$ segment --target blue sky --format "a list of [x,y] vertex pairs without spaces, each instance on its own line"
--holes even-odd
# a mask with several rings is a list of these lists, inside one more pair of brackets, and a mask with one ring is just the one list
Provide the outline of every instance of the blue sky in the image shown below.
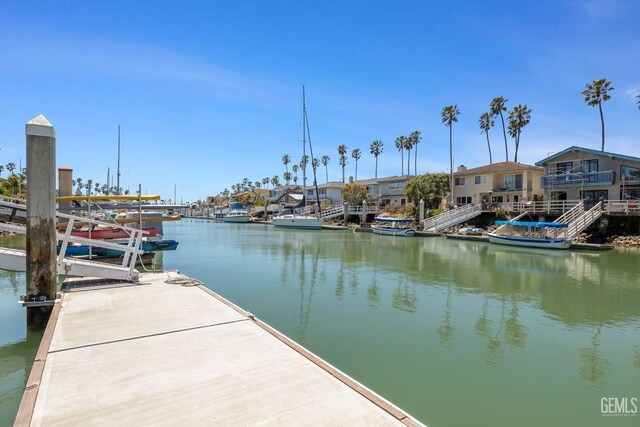
[[[25,162],[24,123],[43,113],[57,129],[57,164],[71,164],[75,176],[105,183],[107,168],[116,169],[116,125],[122,128],[121,184],[134,190],[140,182],[144,191],[172,199],[175,182],[179,199],[190,202],[217,193],[247,177],[253,181],[283,173],[282,154],[289,154],[297,162],[301,157],[301,86],[305,83],[310,128],[315,156],[330,155],[329,180],[340,180],[337,145],[362,149],[357,177],[366,178],[374,175],[374,159],[369,153],[370,142],[378,138],[386,144],[379,161],[378,176],[400,175],[401,157],[393,145],[395,138],[419,129],[424,137],[418,149],[418,173],[449,171],[449,135],[439,116],[444,105],[457,104],[461,113],[453,131],[454,165],[478,166],[489,163],[486,142],[478,127],[478,118],[495,95],[508,98],[507,108],[522,102],[533,110],[531,122],[523,131],[518,161],[530,164],[571,145],[600,148],[600,126],[597,108],[586,107],[581,95],[585,83],[604,77],[613,82],[612,99],[604,104],[607,135],[606,150],[640,157],[640,112],[634,98],[640,91],[640,1],[446,1],[298,1],[0,2],[0,164]],[[506,159],[499,124],[489,133],[495,162]],[[349,159],[347,175],[354,175],[354,161]],[[509,139],[510,161],[513,157],[513,141]],[[325,182],[323,169],[318,182]]]

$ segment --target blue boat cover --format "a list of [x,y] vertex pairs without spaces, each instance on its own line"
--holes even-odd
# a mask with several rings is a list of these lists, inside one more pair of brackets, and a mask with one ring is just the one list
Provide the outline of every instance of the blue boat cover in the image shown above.
[[495,222],[495,224],[500,225],[511,225],[527,227],[534,227],[563,228],[567,228],[568,224],[564,223],[544,222],[538,222],[516,221],[506,221],[500,220]]

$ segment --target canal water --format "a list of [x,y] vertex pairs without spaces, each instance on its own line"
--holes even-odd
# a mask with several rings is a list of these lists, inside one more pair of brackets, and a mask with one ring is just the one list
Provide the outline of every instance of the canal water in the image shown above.
[[[640,398],[640,250],[598,252],[529,250],[438,238],[401,238],[346,231],[319,231],[283,230],[261,225],[220,223],[187,219],[164,225],[166,237],[180,240],[179,250],[162,253],[157,259],[167,269],[177,268],[247,310],[431,426],[533,426],[546,425],[615,426],[640,425],[640,416],[604,416],[601,411],[602,398]],[[3,326],[0,338],[0,426],[12,421],[40,336],[25,333],[23,310],[14,303],[23,289],[24,275],[0,272],[0,294]]]

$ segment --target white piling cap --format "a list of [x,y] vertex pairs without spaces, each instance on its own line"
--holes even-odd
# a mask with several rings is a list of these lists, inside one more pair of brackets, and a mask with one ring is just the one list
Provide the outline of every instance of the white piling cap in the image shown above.
[[55,130],[51,124],[43,114],[38,115],[38,116],[26,123],[25,132],[27,136],[39,136],[55,138],[56,137]]

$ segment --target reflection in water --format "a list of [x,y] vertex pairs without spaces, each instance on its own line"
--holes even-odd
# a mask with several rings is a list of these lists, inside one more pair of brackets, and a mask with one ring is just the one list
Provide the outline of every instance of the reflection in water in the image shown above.
[[451,325],[451,301],[452,287],[448,286],[447,294],[445,304],[445,309],[443,317],[437,331],[441,343],[445,344],[450,342],[453,340],[455,328]]
[[594,335],[591,340],[591,346],[578,349],[578,365],[580,377],[590,382],[591,387],[602,387],[605,374],[609,363],[603,358],[599,351],[600,344],[599,340],[601,332],[601,326],[598,326]]
[[491,324],[491,320],[488,319],[489,297],[488,299],[487,293],[483,295],[484,300],[481,313],[476,322],[475,327],[476,332],[481,336],[486,337],[489,332],[489,328]]
[[528,329],[518,321],[518,308],[516,300],[513,296],[511,299],[512,306],[508,318],[505,323],[506,339],[505,338],[506,343],[515,347],[525,347],[526,338],[527,338]]
[[415,313],[417,309],[417,299],[415,293],[415,289],[412,287],[410,287],[406,280],[401,277],[398,278],[398,283],[393,293],[392,306],[395,308],[411,313]]

